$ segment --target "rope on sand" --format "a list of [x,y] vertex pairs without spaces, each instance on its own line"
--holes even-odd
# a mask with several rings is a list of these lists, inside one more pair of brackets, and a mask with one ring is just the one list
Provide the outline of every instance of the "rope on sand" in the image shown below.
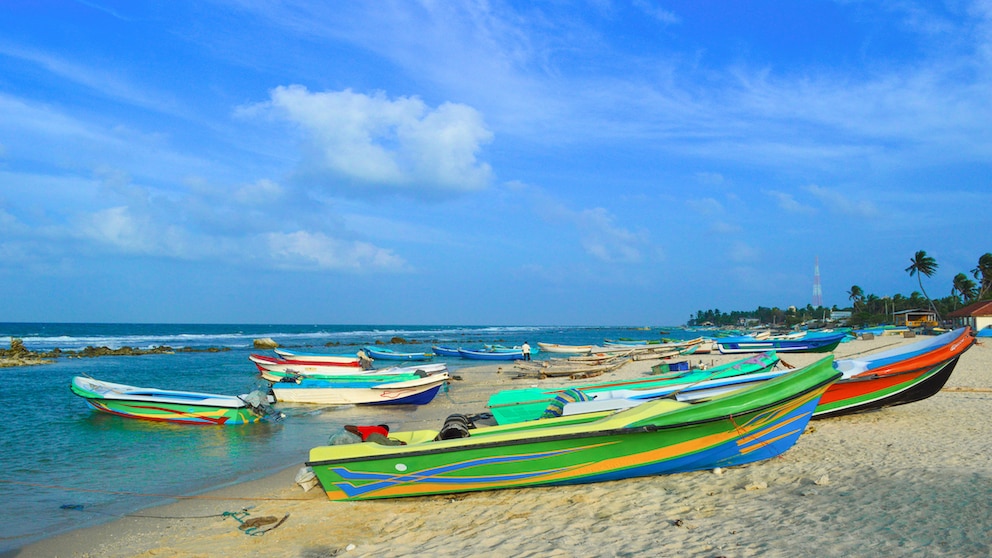
[[986,393],[992,393],[992,388],[968,387],[951,387],[945,387],[940,391],[957,392]]

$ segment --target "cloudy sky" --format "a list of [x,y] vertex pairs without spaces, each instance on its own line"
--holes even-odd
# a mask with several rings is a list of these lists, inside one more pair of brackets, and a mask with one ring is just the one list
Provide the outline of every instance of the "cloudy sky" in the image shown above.
[[839,0],[716,2],[650,0],[522,1],[485,0],[253,1],[12,0],[0,8],[0,321],[280,323],[676,325],[698,311],[810,304],[818,257],[824,305],[846,307],[851,285],[881,296],[920,290],[905,270],[917,249],[937,259],[940,269],[923,283],[931,297],[950,294],[953,275],[970,271],[992,244],[992,1]]

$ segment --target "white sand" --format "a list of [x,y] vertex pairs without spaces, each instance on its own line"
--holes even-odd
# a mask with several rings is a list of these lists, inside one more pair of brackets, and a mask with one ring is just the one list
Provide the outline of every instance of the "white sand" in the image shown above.
[[[257,482],[238,485],[198,498],[139,512],[164,517],[205,516],[252,506],[248,518],[290,515],[281,526],[260,536],[246,536],[232,518],[178,519],[128,518],[46,540],[25,548],[19,557],[279,557],[312,558],[334,556],[704,556],[708,557],[883,556],[989,556],[992,550],[992,342],[973,346],[961,359],[945,390],[926,400],[864,414],[813,421],[795,447],[777,458],[730,469],[575,486],[494,491],[451,496],[360,502],[329,502],[318,487],[306,494],[293,482],[298,466]],[[483,373],[460,373],[466,380],[453,383],[450,393],[419,409],[413,421],[393,429],[437,426],[450,412],[480,413],[490,392],[535,384],[537,380],[510,380],[509,367],[486,366]],[[835,354],[840,358],[913,341],[893,336],[842,344]],[[640,376],[656,362],[642,360],[598,379]],[[785,354],[785,362],[805,366],[823,355]],[[692,358],[718,364],[742,357],[702,355]],[[543,380],[542,385],[567,384],[566,380]],[[309,449],[302,448],[301,466]]]

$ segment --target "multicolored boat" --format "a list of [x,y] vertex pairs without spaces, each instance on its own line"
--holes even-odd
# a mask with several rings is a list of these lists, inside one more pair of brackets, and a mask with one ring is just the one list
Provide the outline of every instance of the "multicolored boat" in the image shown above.
[[723,354],[735,354],[761,352],[773,350],[780,353],[789,352],[823,353],[833,351],[848,334],[844,332],[837,333],[821,334],[809,333],[801,337],[789,338],[790,337],[758,339],[749,336],[720,338],[716,340],[718,351]]
[[273,351],[282,358],[291,362],[320,363],[349,367],[362,367],[362,355],[338,354],[294,351],[287,349],[277,348]]
[[446,363],[424,363],[414,366],[392,367],[362,370],[348,367],[326,366],[303,366],[290,364],[280,359],[258,355],[252,355],[248,357],[255,363],[262,378],[271,382],[296,381],[303,379],[334,381],[405,381],[430,374],[447,371]]
[[303,379],[298,382],[278,382],[272,384],[272,392],[277,402],[334,405],[420,405],[429,403],[451,378],[446,371],[401,381],[348,381]]
[[768,379],[762,375],[773,369],[780,360],[777,354],[773,351],[703,370],[694,370],[672,374],[667,374],[560,387],[538,387],[504,390],[491,395],[486,406],[499,425],[539,419],[550,403],[564,391],[576,389],[586,394],[591,400],[608,398],[618,402],[611,394],[618,391],[640,403],[644,400],[666,396],[677,391],[701,391],[716,384],[736,384],[739,379],[749,377],[756,381]]
[[778,456],[795,444],[826,388],[841,375],[832,366],[832,356],[754,387],[695,404],[659,399],[616,413],[592,413],[506,425],[473,428],[462,415],[453,415],[441,429],[389,433],[405,445],[382,445],[370,442],[312,448],[308,463],[330,500],[356,500],[403,497],[497,489],[599,482],[634,477],[684,472],[743,464]]
[[102,381],[87,377],[73,377],[70,387],[73,393],[85,399],[92,408],[102,412],[129,418],[170,423],[204,425],[238,425],[258,422],[274,415],[268,407],[267,396],[259,392],[235,396],[139,387]]
[[814,418],[824,418],[866,411],[923,400],[939,392],[951,375],[961,355],[973,345],[975,340],[970,327],[965,327],[930,338],[858,359],[841,359],[834,364],[844,376],[828,389],[814,414]]

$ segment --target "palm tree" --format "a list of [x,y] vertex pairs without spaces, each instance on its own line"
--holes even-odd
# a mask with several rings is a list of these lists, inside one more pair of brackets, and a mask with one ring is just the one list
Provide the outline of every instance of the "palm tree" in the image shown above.
[[953,280],[953,287],[951,291],[952,297],[956,293],[959,295],[963,303],[969,302],[974,299],[977,291],[975,282],[967,277],[964,273],[958,273]]
[[925,251],[919,249],[911,260],[911,265],[904,270],[911,276],[916,275],[923,294],[926,298],[931,309],[937,317],[937,321],[940,322],[940,316],[931,300],[922,285],[922,276],[932,277],[938,267],[936,260],[932,257],[928,256]]
[[992,253],[986,253],[979,258],[978,266],[971,271],[975,279],[981,280],[978,287],[977,299],[982,299],[992,288]]
[[857,310],[858,303],[860,302],[864,295],[863,290],[858,285],[853,285],[847,293],[849,295],[849,299],[853,302],[854,309]]

